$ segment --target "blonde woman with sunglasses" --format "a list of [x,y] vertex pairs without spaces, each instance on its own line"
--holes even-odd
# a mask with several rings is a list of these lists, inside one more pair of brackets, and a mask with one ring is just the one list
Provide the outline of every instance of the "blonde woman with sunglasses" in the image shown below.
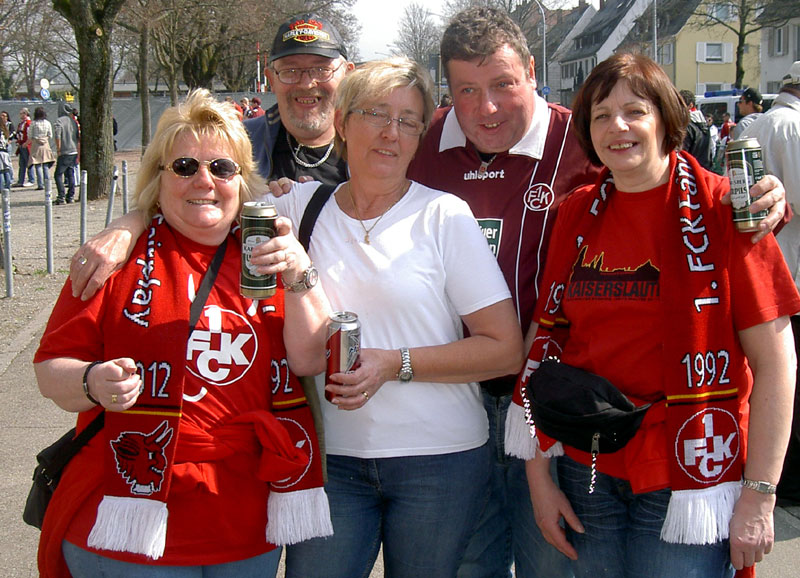
[[144,156],[137,183],[136,205],[148,224],[126,264],[87,302],[73,297],[69,280],[56,304],[34,360],[40,391],[64,410],[77,413],[78,432],[103,413],[105,424],[67,468],[45,516],[39,551],[40,576],[152,576],[156,577],[221,576],[275,577],[282,545],[332,533],[314,425],[296,375],[319,372],[324,367],[324,323],[330,308],[320,286],[293,286],[311,262],[292,234],[287,219],[276,221],[277,236],[265,248],[274,263],[266,269],[294,288],[256,302],[239,294],[241,247],[236,220],[241,207],[263,183],[255,172],[249,140],[231,105],[216,102],[207,91],[200,90],[163,114],[153,140]]

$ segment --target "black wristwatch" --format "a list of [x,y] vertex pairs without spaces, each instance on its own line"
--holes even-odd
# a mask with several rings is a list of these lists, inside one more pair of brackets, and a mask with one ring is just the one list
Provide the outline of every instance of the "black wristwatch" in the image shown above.
[[286,290],[298,293],[311,289],[317,284],[319,277],[318,271],[312,263],[303,273],[299,280],[285,286]]

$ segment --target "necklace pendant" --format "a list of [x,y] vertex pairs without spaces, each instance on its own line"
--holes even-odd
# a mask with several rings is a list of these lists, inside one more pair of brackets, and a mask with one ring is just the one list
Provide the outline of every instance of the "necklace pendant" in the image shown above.
[[368,231],[366,234],[365,232],[364,240],[365,244],[370,245],[369,235]]
[[478,170],[478,178],[483,177],[488,170],[488,166],[491,161],[483,161],[480,166]]

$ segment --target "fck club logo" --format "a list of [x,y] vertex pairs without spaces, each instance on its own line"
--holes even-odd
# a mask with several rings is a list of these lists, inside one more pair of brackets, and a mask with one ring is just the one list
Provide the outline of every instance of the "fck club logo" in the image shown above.
[[553,203],[555,199],[555,195],[553,190],[547,183],[537,183],[528,189],[524,196],[524,203],[529,210],[536,211],[543,211],[548,209]]
[[681,468],[692,479],[701,483],[717,483],[735,462],[740,452],[740,430],[735,417],[728,411],[717,408],[707,408],[691,416],[681,427],[676,438],[675,451]]
[[258,339],[253,327],[246,318],[235,312],[212,305],[206,307],[188,342],[186,355],[187,369],[193,375],[215,386],[224,386],[232,384],[242,378],[250,368],[258,350]]

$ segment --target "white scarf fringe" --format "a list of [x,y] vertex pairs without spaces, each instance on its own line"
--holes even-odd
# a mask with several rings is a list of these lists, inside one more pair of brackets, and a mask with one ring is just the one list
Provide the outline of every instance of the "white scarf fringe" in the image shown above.
[[509,455],[524,460],[528,460],[533,458],[538,446],[538,440],[531,437],[530,428],[525,419],[525,413],[523,408],[515,403],[511,403],[508,409],[505,426],[505,452]]
[[725,482],[706,489],[673,491],[670,500],[660,538],[666,542],[693,545],[705,545],[718,542],[729,537],[729,525],[732,517],[734,506],[741,493],[741,482]]
[[323,487],[287,492],[270,492],[268,503],[268,519],[266,531],[266,538],[269,543],[279,546],[294,544],[311,538],[328,536],[333,535],[333,528],[331,520],[328,499]]
[[530,427],[526,422],[524,408],[511,402],[507,414],[505,428],[505,438],[504,442],[506,454],[523,460],[533,459],[538,451],[542,455],[549,458],[560,456],[564,454],[561,442],[557,442],[545,452],[541,452],[538,438],[531,438]]
[[142,554],[156,560],[163,556],[165,547],[168,512],[166,503],[149,499],[111,496],[105,495],[99,505],[96,520],[87,541],[89,547],[114,551]]

